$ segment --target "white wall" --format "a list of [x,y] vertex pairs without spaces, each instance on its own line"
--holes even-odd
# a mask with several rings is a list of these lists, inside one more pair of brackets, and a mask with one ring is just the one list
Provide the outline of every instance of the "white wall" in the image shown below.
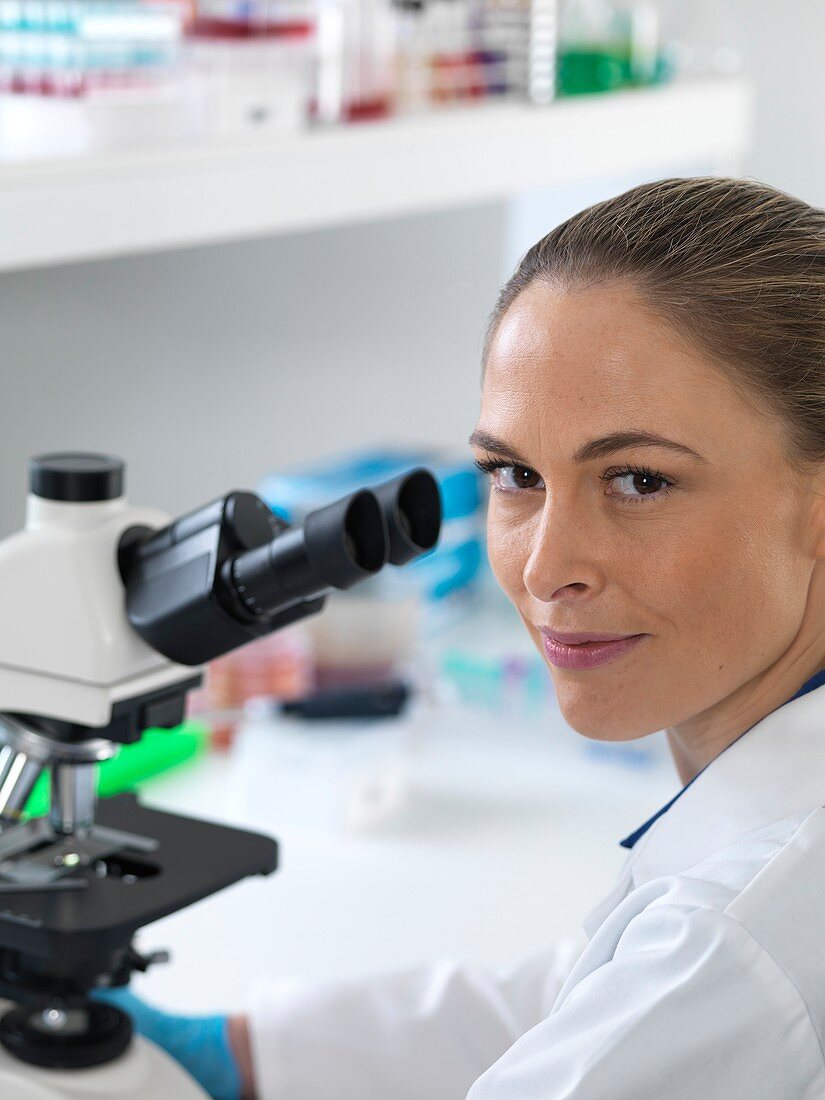
[[825,4],[820,0],[788,0],[783,5],[772,0],[658,0],[666,33],[699,47],[734,46],[741,55],[745,69],[755,82],[757,95],[754,145],[742,172],[798,196],[815,205],[825,206],[825,143],[823,139],[823,118],[825,114]]
[[267,469],[373,441],[463,445],[477,415],[478,365],[484,319],[499,284],[502,267],[502,208],[486,207],[376,225],[0,276],[0,323],[4,401],[0,435],[0,531],[7,533],[22,521],[26,456],[45,450],[76,448],[112,450],[129,460],[129,498],[179,512],[233,487],[253,486]]

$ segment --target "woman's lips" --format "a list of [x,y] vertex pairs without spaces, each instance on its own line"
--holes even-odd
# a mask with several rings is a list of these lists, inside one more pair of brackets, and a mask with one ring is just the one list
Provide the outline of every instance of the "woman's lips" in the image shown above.
[[[603,665],[617,658],[634,647],[648,635],[642,634],[620,637],[615,640],[606,640],[592,641],[575,644],[560,641],[557,637],[542,631],[544,648],[548,659],[554,666],[567,669],[587,669]],[[576,635],[567,635],[567,637],[576,637]]]

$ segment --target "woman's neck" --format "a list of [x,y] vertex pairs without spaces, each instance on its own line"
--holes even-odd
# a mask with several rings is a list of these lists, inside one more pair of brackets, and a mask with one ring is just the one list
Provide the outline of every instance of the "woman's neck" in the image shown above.
[[807,680],[825,667],[825,636],[821,631],[816,648],[812,643],[797,645],[799,635],[781,659],[762,673],[710,708],[665,731],[678,774],[683,784],[687,783],[739,736],[791,698]]

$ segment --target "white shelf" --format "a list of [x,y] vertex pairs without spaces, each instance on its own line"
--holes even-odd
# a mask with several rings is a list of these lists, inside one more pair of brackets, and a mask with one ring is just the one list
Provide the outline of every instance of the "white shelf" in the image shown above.
[[495,104],[325,130],[317,129],[270,139],[95,152],[84,156],[0,162],[0,271],[250,238],[277,233],[333,226],[494,200],[523,191],[635,170],[647,176],[703,161],[724,172],[735,168],[750,139],[752,87],[741,78],[720,77],[686,81],[654,89],[570,99],[542,108],[516,104]]

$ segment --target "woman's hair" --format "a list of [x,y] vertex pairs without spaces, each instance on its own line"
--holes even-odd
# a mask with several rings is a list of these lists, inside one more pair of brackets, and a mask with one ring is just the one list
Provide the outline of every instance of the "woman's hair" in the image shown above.
[[770,186],[744,178],[695,177],[666,179],[644,184],[576,213],[532,246],[500,293],[487,326],[483,357],[486,364],[491,344],[505,313],[524,288],[539,280],[566,289],[616,282],[633,287],[650,309],[721,367],[744,398],[760,397],[785,429],[788,460],[798,472],[825,460],[825,212]]

